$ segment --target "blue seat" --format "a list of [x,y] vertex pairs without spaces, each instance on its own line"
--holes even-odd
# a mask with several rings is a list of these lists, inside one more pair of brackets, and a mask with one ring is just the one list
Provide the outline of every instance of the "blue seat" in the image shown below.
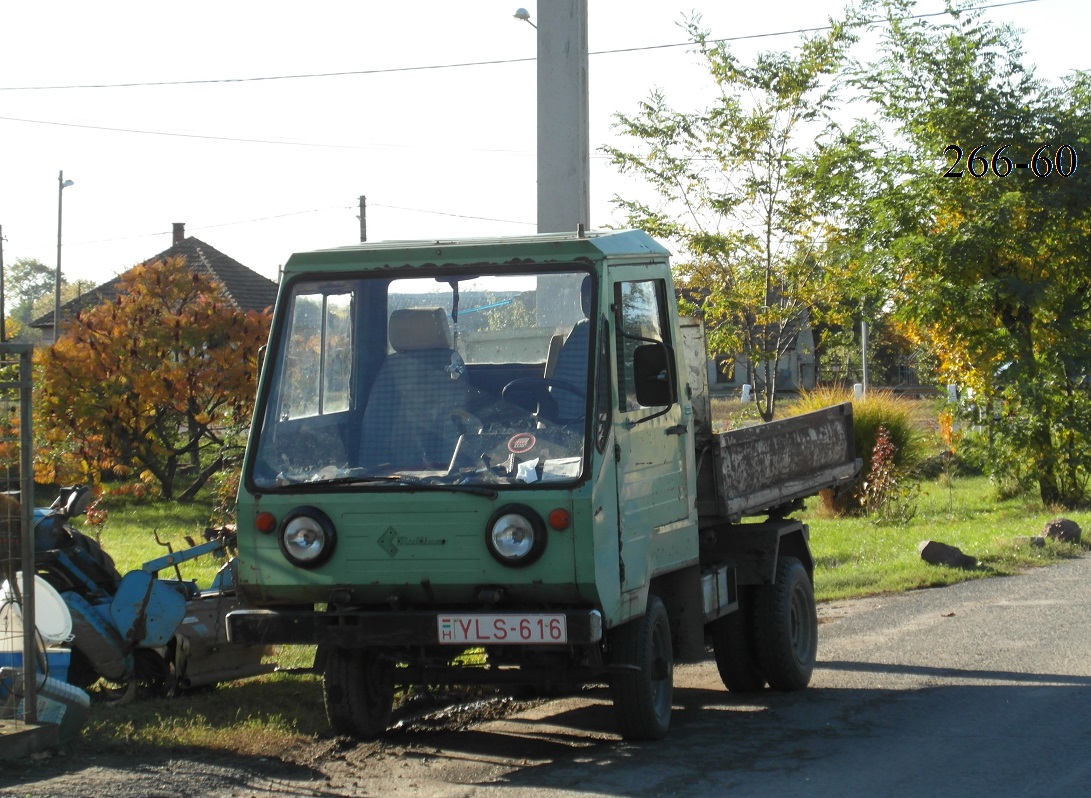
[[[588,381],[590,324],[589,318],[585,318],[575,323],[560,348],[552,368],[547,368],[546,378],[576,388],[576,392],[563,388],[552,388],[550,394],[556,404],[553,421],[568,422],[583,418],[586,408],[586,386]],[[580,293],[581,307],[584,317],[591,317],[591,279],[589,275],[582,280]]]
[[564,388],[555,388],[551,390],[551,395],[556,404],[556,421],[570,421],[584,417],[586,401],[585,394],[588,377],[588,352],[590,332],[590,321],[585,319],[575,324],[562,345],[550,378],[554,381],[564,383],[578,389],[577,394]]
[[392,470],[426,470],[446,468],[450,461],[459,435],[452,413],[466,408],[469,391],[468,379],[453,365],[461,362],[453,347],[446,313],[440,307],[393,310],[387,327],[391,351],[380,367],[365,407],[361,427],[359,462],[364,467],[383,467]]

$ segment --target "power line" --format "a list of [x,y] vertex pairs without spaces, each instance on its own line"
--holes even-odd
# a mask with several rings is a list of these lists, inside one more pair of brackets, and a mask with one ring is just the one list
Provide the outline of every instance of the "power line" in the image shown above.
[[[413,148],[416,144],[334,144],[321,142],[299,141],[292,141],[285,139],[246,139],[228,135],[210,135],[206,133],[180,133],[163,130],[143,130],[139,128],[117,128],[102,124],[92,124],[80,122],[61,122],[50,119],[27,119],[23,117],[0,117],[1,122],[21,122],[25,124],[48,124],[61,128],[78,128],[82,130],[99,130],[111,133],[133,133],[137,135],[164,135],[182,139],[199,139],[207,141],[222,141],[246,144],[278,144],[282,146],[313,147],[322,147],[331,150],[391,150],[398,147]],[[502,153],[524,157],[532,157],[534,152],[528,151],[509,150],[493,147],[461,147],[466,152],[491,153]]]
[[[0,116],[0,121],[56,126],[113,132],[241,143],[334,149],[363,150],[412,146],[404,144],[344,144],[222,136],[206,134],[175,132],[4,116]],[[112,88],[207,84],[315,78],[352,75],[378,74],[512,63],[536,60],[530,58],[452,64],[354,71],[243,78],[137,83],[25,87],[0,87],[0,91],[21,91],[67,89]],[[746,35],[708,40],[710,44],[817,32],[830,29],[830,25],[811,28]],[[596,51],[590,55],[606,55],[690,46],[693,42],[677,43]],[[1040,0],[1008,0],[969,8],[963,10],[982,10],[1040,2]],[[492,148],[469,148],[477,152],[504,153],[529,157],[534,153]],[[909,16],[903,19],[919,19],[947,15],[947,10]]]
[[[72,84],[64,85],[0,87],[0,91],[37,91],[203,85],[277,81],[388,74],[500,65],[533,62],[537,59],[533,57],[399,67],[390,67],[360,70],[228,78],[114,83],[110,84]],[[818,32],[830,30],[830,25],[816,27],[734,36],[707,40],[715,44]],[[693,46],[693,41],[594,51],[588,54],[597,56],[649,51]],[[964,8],[958,11],[967,12],[1040,2],[1042,0],[1009,0],[989,4]],[[923,19],[948,14],[947,10],[906,16],[903,20]]]
[[[328,206],[227,222],[208,224],[196,224],[187,226],[191,232],[255,223],[334,210],[356,210],[356,204]],[[369,207],[374,208],[379,207],[393,210],[431,215],[516,225],[535,226],[536,222],[505,219],[447,212],[379,203],[369,203]],[[84,246],[133,240],[168,235],[170,231],[158,231],[99,239],[65,242],[68,247]],[[42,249],[47,245],[43,244],[38,246],[23,247],[29,251]]]
[[0,116],[0,121],[6,121],[30,124],[48,125],[114,132],[211,140],[245,143],[272,144],[295,146],[358,149],[378,148],[384,146],[400,146],[398,145],[359,145],[315,143],[302,141],[276,140],[220,136],[203,134],[161,131],[143,129],[114,127],[110,126]]
[[377,149],[410,145],[389,145],[383,144],[361,145],[320,143],[300,141],[264,139],[210,135],[206,134],[161,131],[133,128],[127,128],[79,123],[0,116],[0,121],[7,121],[31,124],[47,125],[136,134],[187,138],[244,143],[327,148],[354,149]]
[[369,203],[369,207],[382,207],[397,210],[463,219],[487,221],[500,223],[532,226],[536,226],[536,222],[530,222],[469,215],[413,208],[377,203]]
[[[181,139],[200,139],[208,141],[223,141],[247,144],[277,144],[285,146],[312,147],[323,147],[332,150],[386,150],[399,147],[412,148],[416,146],[412,144],[334,144],[320,142],[300,141],[292,141],[285,139],[245,139],[227,135],[211,135],[204,133],[178,133],[165,130],[143,130],[139,128],[117,128],[102,124],[91,124],[79,122],[61,122],[50,119],[27,119],[23,117],[0,117],[1,122],[21,122],[25,124],[47,124],[62,128],[78,128],[82,130],[99,130],[111,133],[133,133],[139,135],[159,135],[174,136]],[[533,153],[529,151],[505,150],[494,147],[461,147],[466,152],[493,153],[503,153],[525,157],[532,157]]]

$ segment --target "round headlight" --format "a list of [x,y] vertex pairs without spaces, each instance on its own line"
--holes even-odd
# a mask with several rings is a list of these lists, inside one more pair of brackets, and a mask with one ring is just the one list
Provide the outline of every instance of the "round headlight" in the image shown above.
[[486,542],[490,553],[498,561],[506,565],[519,567],[529,565],[538,559],[544,551],[546,543],[546,530],[541,518],[537,513],[524,505],[515,504],[502,507],[493,514],[487,528]]
[[305,568],[314,568],[326,562],[332,554],[336,545],[336,536],[334,526],[326,514],[316,508],[310,507],[302,507],[294,510],[285,516],[280,528],[279,545],[284,556],[294,565]]

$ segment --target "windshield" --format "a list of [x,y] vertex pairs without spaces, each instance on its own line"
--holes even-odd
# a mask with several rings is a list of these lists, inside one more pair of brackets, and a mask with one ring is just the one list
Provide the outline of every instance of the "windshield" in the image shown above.
[[443,272],[392,279],[387,272],[354,279],[296,281],[284,300],[291,304],[280,318],[267,367],[271,376],[248,478],[256,489],[267,490],[304,483],[500,486],[576,480],[582,473],[587,424],[589,372],[591,278],[584,271],[510,273],[491,274]]

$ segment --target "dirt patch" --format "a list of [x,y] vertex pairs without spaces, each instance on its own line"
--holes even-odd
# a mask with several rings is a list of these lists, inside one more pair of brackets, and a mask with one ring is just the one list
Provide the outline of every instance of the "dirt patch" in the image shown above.
[[[105,753],[94,750],[93,741],[84,738],[61,751],[37,755],[24,760],[0,761],[0,796],[76,798],[107,795],[118,798],[293,795],[302,796],[380,795],[363,784],[380,784],[420,766],[427,770],[427,762],[436,756],[450,735],[533,708],[537,702],[502,696],[465,700],[464,696],[427,695],[400,707],[386,736],[377,742],[359,742],[348,737],[323,738],[276,753],[245,755],[201,748],[136,746],[127,753]],[[462,775],[474,781],[488,774],[480,767],[470,767]],[[502,760],[506,754],[497,750],[495,759]]]

